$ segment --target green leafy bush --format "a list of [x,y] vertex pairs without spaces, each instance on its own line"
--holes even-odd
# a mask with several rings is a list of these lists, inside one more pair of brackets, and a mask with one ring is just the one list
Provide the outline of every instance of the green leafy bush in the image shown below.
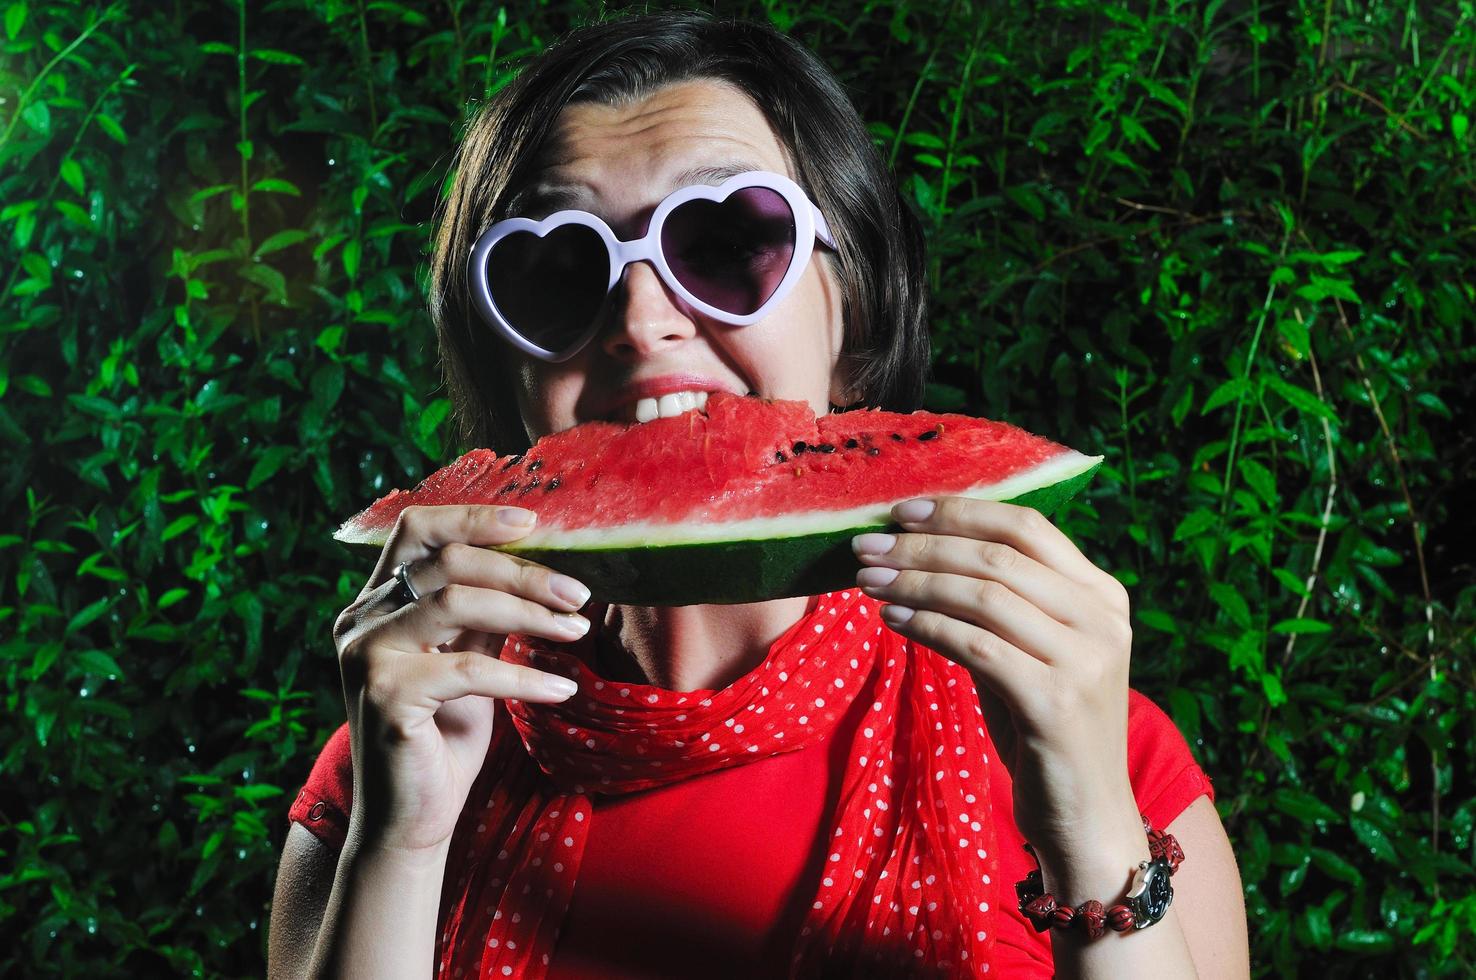
[[[1258,973],[1285,976],[1469,975],[1476,957],[1473,870],[1473,575],[1458,500],[1472,500],[1473,116],[1476,23],[1471,4],[1046,1],[1019,3],[724,3],[722,12],[770,19],[806,40],[840,72],[931,235],[936,369],[928,406],[999,416],[1109,458],[1093,492],[1061,518],[1092,558],[1130,584],[1137,608],[1136,684],[1171,710],[1211,775],[1242,866]],[[337,519],[391,486],[408,484],[453,455],[421,287],[432,210],[459,124],[533,52],[600,5],[358,2],[43,4],[0,0],[0,428],[8,451],[0,469],[0,596],[4,804],[0,806],[0,972],[28,975],[259,975],[285,812],[319,745],[344,716],[329,628],[371,567],[329,540]]]

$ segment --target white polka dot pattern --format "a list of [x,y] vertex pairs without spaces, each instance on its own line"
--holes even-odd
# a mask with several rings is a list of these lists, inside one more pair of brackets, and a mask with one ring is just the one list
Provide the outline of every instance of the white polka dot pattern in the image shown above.
[[990,876],[996,866],[982,719],[972,680],[964,669],[884,628],[874,601],[855,591],[819,596],[816,607],[776,641],[763,663],[722,691],[677,692],[643,685],[615,686],[597,677],[572,651],[529,637],[509,637],[501,659],[576,678],[581,692],[559,706],[502,701],[487,762],[468,798],[450,855],[444,893],[437,958],[442,975],[544,977],[573,892],[593,813],[592,796],[634,792],[804,747],[829,737],[858,698],[868,708],[853,739],[828,844],[826,870],[795,945],[791,977],[830,975],[972,977],[987,969],[995,931]]

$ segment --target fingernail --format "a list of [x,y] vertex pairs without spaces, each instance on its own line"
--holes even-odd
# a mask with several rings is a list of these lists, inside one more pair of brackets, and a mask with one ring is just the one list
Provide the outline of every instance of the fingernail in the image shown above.
[[915,611],[911,608],[894,604],[889,604],[882,606],[880,613],[884,621],[893,626],[905,625],[913,616]]
[[559,613],[554,616],[556,630],[574,637],[583,636],[589,629],[589,621],[584,617],[571,613]]
[[578,685],[574,680],[557,675],[545,674],[540,682],[545,691],[552,696],[566,698],[578,693]]
[[904,502],[893,508],[893,514],[899,522],[915,522],[927,519],[935,511],[935,504],[933,500],[916,499]]
[[886,555],[894,546],[897,538],[893,535],[882,533],[865,533],[855,537],[852,542],[853,550],[858,556],[865,555]]
[[856,578],[857,584],[864,588],[873,588],[887,586],[896,579],[899,573],[896,569],[880,567],[867,567],[858,572]]
[[536,514],[530,510],[514,507],[504,507],[499,509],[497,516],[499,521],[510,526],[523,527],[532,525],[536,519]]
[[556,574],[550,577],[550,590],[561,599],[577,607],[581,607],[589,600],[591,593],[589,589],[577,580],[561,574]]

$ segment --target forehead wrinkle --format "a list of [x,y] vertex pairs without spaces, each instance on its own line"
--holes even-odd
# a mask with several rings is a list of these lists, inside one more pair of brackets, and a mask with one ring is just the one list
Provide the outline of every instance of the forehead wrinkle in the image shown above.
[[[547,164],[510,199],[505,214],[542,217],[561,209],[585,206],[590,199],[605,199],[597,183],[604,176],[615,189],[642,186],[653,189],[662,197],[679,187],[697,183],[718,183],[737,173],[753,170],[773,170],[794,177],[789,153],[762,112],[746,95],[724,83],[717,83],[717,93],[705,92],[695,102],[688,98],[673,105],[660,100],[671,93],[658,92],[628,116],[630,107],[583,102],[564,109],[576,113],[576,120],[564,116],[547,146]],[[664,183],[630,178],[610,163],[628,158],[633,146],[642,155],[630,164],[641,177],[644,171],[666,174]],[[766,139],[753,140],[740,130],[751,120]],[[776,151],[781,165],[763,161]],[[732,104],[735,96],[742,108]]]
[[[529,217],[535,212],[548,212],[577,207],[590,196],[588,187],[576,184],[550,184],[538,183],[525,188],[510,201],[509,213],[525,212]],[[690,166],[665,182],[669,192],[698,183],[716,185],[738,174],[766,169],[766,167],[749,160],[742,159]]]

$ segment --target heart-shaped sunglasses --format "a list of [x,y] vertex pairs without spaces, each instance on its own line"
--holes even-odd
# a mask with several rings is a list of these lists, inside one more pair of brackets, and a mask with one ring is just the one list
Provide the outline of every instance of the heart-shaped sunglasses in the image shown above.
[[816,239],[833,250],[836,246],[823,215],[795,182],[777,173],[753,171],[732,176],[718,185],[695,184],[674,191],[657,205],[644,238],[620,242],[607,224],[593,213],[565,209],[538,221],[519,217],[496,222],[479,237],[470,254],[468,273],[473,304],[487,324],[520,349],[545,361],[565,361],[584,347],[600,329],[605,302],[630,262],[649,261],[665,284],[693,308],[718,321],[737,326],[754,324],[789,293],[805,270]]

